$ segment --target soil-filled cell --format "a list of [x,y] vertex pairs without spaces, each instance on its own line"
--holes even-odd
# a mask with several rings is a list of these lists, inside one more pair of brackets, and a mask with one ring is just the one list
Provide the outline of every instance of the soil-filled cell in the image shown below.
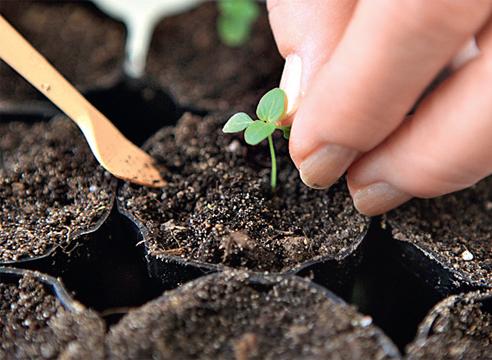
[[325,290],[297,277],[256,277],[240,272],[226,272],[211,275],[187,284],[177,290],[171,291],[126,316],[110,331],[106,342],[109,358],[114,359],[313,359],[396,359],[401,358],[394,345],[372,324],[370,318],[362,315]]
[[66,117],[57,117],[52,120],[29,123],[17,121],[0,122],[0,217],[1,221],[0,236],[0,262],[12,262],[41,256],[50,252],[53,248],[66,246],[81,234],[88,233],[98,228],[111,211],[116,189],[116,180],[98,164],[78,127]]
[[4,268],[0,268],[0,359],[104,359],[104,337],[105,331],[103,321],[92,311],[85,309],[82,305],[71,300],[58,282],[54,279],[38,273]]
[[150,189],[125,183],[121,189],[118,198],[120,210],[138,224],[142,230],[148,255],[159,258],[185,261],[217,268],[224,266],[259,271],[282,272],[303,268],[308,263],[330,259],[342,260],[358,247],[368,228],[369,219],[356,212],[345,185],[342,181],[325,191],[309,189],[300,180],[298,174],[287,153],[287,143],[281,137],[276,138],[278,154],[278,188],[273,192],[269,185],[270,162],[266,143],[256,148],[246,146],[239,136],[224,135],[220,130],[227,118],[221,114],[202,117],[185,114],[176,127],[165,127],[148,141],[144,147],[157,161],[168,184],[161,189]]

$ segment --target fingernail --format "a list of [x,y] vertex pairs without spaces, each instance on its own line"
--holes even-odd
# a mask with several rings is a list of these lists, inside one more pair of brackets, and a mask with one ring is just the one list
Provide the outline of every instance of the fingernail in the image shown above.
[[353,195],[354,205],[358,211],[366,215],[373,216],[382,214],[398,206],[411,199],[412,196],[397,189],[388,183],[382,182],[377,182],[357,190]]
[[329,144],[317,150],[306,158],[300,165],[299,170],[301,179],[307,186],[318,189],[324,189],[330,186],[340,177],[341,177],[353,161],[357,155],[357,151],[335,144]]
[[301,57],[296,54],[292,54],[287,56],[284,67],[280,83],[280,88],[284,90],[287,96],[287,106],[286,115],[289,116],[293,114],[297,109],[301,95],[302,66],[302,61]]
[[475,36],[469,40],[452,60],[450,65],[451,65],[452,70],[456,70],[461,67],[466,63],[479,55],[480,55],[480,50],[476,41]]

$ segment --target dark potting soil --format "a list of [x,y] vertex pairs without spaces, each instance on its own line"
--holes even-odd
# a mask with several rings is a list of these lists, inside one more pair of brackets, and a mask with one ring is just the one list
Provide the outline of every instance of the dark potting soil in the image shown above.
[[251,37],[248,42],[236,48],[226,46],[220,40],[217,34],[216,21],[218,14],[216,2],[208,2],[183,14],[163,19],[156,27],[150,48],[146,71],[152,78],[156,79],[176,97],[180,103],[203,108],[226,108],[234,104],[248,105],[252,107],[254,102],[267,90],[278,85],[283,64],[283,60],[279,54],[268,21],[265,5],[260,3],[261,13],[257,21],[253,24]]
[[261,271],[281,271],[293,268],[304,262],[325,257],[342,258],[358,246],[368,227],[369,219],[356,212],[343,180],[327,191],[312,190],[303,185],[287,153],[287,142],[278,136],[276,140],[279,174],[277,191],[273,195],[269,184],[270,162],[267,144],[248,148],[239,136],[222,134],[221,128],[227,119],[225,115],[201,117],[185,114],[176,127],[165,127],[153,136],[143,147],[167,169],[162,174],[169,184],[161,189],[152,189],[126,184],[122,188],[119,195],[120,206],[145,226],[149,232],[146,245],[153,256],[177,256],[187,260],[193,260]]
[[93,312],[85,309],[78,304],[77,310],[72,312],[65,309],[57,299],[46,290],[44,286],[31,275],[26,275],[18,280],[18,284],[6,284],[0,283],[0,359],[102,359],[104,355],[104,339],[105,331],[103,321]]
[[106,344],[107,353],[111,359],[321,359],[380,359],[399,358],[397,350],[378,328],[371,325],[371,318],[357,313],[354,308],[327,297],[325,291],[313,286],[309,281],[297,277],[273,278],[260,283],[241,272],[226,272],[216,274],[188,283],[179,289],[165,293],[161,297],[130,313],[109,331]]
[[67,245],[78,233],[90,231],[109,213],[114,196],[114,179],[98,165],[79,129],[71,121],[64,117],[59,117],[47,122],[41,122],[30,124],[19,122],[0,123],[0,261],[13,261],[26,257],[42,255],[56,245]]
[[485,283],[492,287],[492,178],[488,178],[466,190],[429,200],[414,200],[387,215],[387,220],[392,229],[395,238],[413,243],[433,253],[440,262],[476,282]]
[[[120,75],[124,52],[124,44],[125,30],[123,25],[105,16],[88,2],[76,1],[59,2],[55,1],[24,1],[0,1],[0,13],[73,84],[80,88],[108,83]],[[0,63],[0,102],[10,100],[16,101],[43,98],[35,89],[5,63]]]
[[419,339],[408,347],[408,359],[478,359],[492,359],[492,316],[490,306],[487,312],[477,298],[477,293],[471,293],[464,295],[452,296],[436,306],[424,323],[432,321],[430,330],[428,336]]

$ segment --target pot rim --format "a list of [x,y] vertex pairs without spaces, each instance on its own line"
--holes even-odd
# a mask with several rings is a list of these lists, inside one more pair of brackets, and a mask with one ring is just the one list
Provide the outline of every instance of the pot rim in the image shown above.
[[485,301],[492,301],[492,288],[487,290],[480,290],[452,295],[442,300],[433,306],[419,326],[416,336],[412,343],[416,344],[418,347],[422,347],[430,336],[432,335],[432,329],[438,317],[445,314],[446,309],[453,307],[459,301],[468,296],[473,300],[482,303]]
[[431,249],[428,249],[425,245],[419,244],[409,240],[407,235],[404,239],[398,239],[393,236],[393,229],[397,228],[386,220],[387,229],[388,228],[393,239],[404,245],[402,251],[403,253],[408,254],[411,250],[409,249],[414,249],[417,254],[433,262],[442,270],[449,275],[450,282],[454,281],[459,282],[459,286],[456,286],[457,289],[464,288],[469,291],[475,288],[484,288],[482,289],[492,288],[492,284],[486,279],[473,279],[472,275],[466,273],[453,268],[445,258]]
[[[172,255],[154,255],[150,253],[147,246],[147,242],[149,237],[149,231],[142,221],[127,210],[119,196],[117,196],[116,203],[116,207],[119,213],[127,218],[136,226],[144,244],[146,257],[148,257],[165,262],[172,262],[179,265],[190,266],[201,269],[207,272],[217,272],[225,270],[242,270],[222,264],[215,264],[197,260],[186,260],[178,256]],[[273,276],[280,275],[296,274],[314,265],[331,261],[340,262],[350,257],[350,255],[354,254],[360,249],[363,242],[366,237],[371,226],[371,222],[369,219],[365,228],[355,240],[354,244],[338,254],[333,256],[329,255],[324,256],[314,259],[307,260],[293,266],[287,267],[282,271],[261,271],[248,269],[248,273],[261,275],[268,274]]]

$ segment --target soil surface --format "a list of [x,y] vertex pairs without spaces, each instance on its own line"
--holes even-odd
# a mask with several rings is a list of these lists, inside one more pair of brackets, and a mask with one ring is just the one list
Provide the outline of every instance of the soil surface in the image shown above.
[[200,108],[226,108],[233,104],[249,105],[253,109],[253,104],[264,92],[278,85],[284,62],[278,52],[268,21],[265,4],[259,4],[261,9],[259,17],[252,27],[252,35],[248,42],[237,48],[229,47],[223,44],[217,35],[216,22],[218,14],[216,2],[207,2],[183,14],[163,19],[156,27],[151,45],[147,66],[147,72],[151,78],[157,80],[175,96],[180,103]]
[[431,327],[428,336],[420,335],[420,339],[408,347],[408,359],[492,359],[492,306],[492,292],[489,292],[489,303],[488,310],[477,300],[478,294],[474,293],[451,297],[438,304],[428,317],[423,324],[430,323]]
[[297,277],[273,278],[258,284],[245,273],[226,272],[206,277],[185,285],[180,289],[168,292],[161,297],[130,313],[111,329],[107,338],[107,354],[113,359],[312,359],[380,359],[399,358],[397,350],[378,328],[371,325],[371,318],[357,313],[352,307],[328,298],[324,290],[312,286],[310,282]]
[[44,286],[31,275],[26,275],[18,280],[18,284],[10,284],[0,283],[0,358],[5,359],[102,359],[104,354],[104,324],[94,312],[80,308],[75,312],[71,312],[65,309],[57,299],[46,290]]
[[147,246],[153,256],[178,256],[184,259],[262,271],[284,271],[309,260],[325,257],[341,258],[357,247],[368,227],[369,219],[357,213],[352,203],[344,182],[340,182],[327,191],[312,190],[303,185],[287,153],[287,142],[278,135],[276,139],[279,174],[277,191],[273,195],[270,186],[270,160],[266,143],[256,147],[247,147],[239,135],[226,135],[220,130],[228,117],[223,115],[202,117],[185,114],[176,127],[165,127],[148,141],[144,147],[169,171],[163,169],[162,174],[169,184],[161,189],[149,189],[125,183],[119,195],[120,206],[141,222],[149,231]]
[[56,245],[66,245],[79,233],[91,230],[109,213],[114,196],[114,179],[98,165],[79,129],[71,121],[64,117],[59,117],[47,122],[41,122],[30,124],[19,122],[0,123],[0,261],[10,261],[32,256],[42,255]]
[[[45,1],[8,1],[0,1],[0,13],[39,51],[72,83],[81,88],[109,83],[121,73],[124,54],[124,44],[125,30],[123,25],[105,16],[88,2],[74,1],[65,2]],[[5,63],[0,62],[0,102],[8,100],[26,100],[44,97]]]
[[492,286],[492,178],[488,178],[469,189],[435,199],[425,200],[414,200],[387,215],[387,220],[392,229],[395,238],[413,243],[433,253],[440,262],[475,282]]

